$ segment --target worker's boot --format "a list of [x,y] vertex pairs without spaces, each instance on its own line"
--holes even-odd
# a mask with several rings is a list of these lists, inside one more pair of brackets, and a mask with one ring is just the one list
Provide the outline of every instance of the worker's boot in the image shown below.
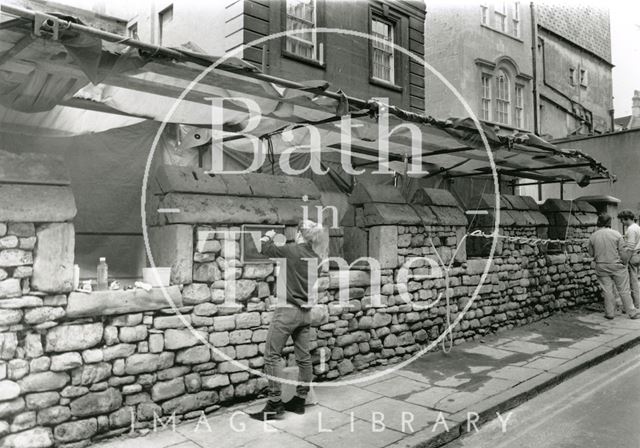
[[293,412],[297,414],[305,414],[305,403],[306,399],[298,396],[293,396],[292,399],[284,403],[284,409],[287,411]]
[[254,413],[248,414],[251,418],[262,421],[271,420],[276,420],[281,418],[284,413],[285,409],[281,400],[276,402],[268,400],[265,406],[261,411]]

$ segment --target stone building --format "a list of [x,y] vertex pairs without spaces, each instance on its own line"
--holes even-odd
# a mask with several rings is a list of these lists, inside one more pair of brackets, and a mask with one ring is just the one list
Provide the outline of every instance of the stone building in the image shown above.
[[[131,35],[136,34],[141,40],[171,46],[190,42],[210,54],[221,55],[227,52],[243,58],[259,67],[264,73],[293,80],[323,80],[332,85],[338,85],[346,94],[362,98],[380,97],[389,98],[390,102],[415,111],[424,111],[424,71],[421,64],[398,51],[392,51],[389,47],[377,46],[362,38],[332,33],[314,32],[318,28],[336,28],[377,35],[421,57],[424,53],[423,27],[425,14],[425,3],[420,0],[372,0],[355,2],[320,0],[254,0],[210,2],[154,0],[144,4],[137,15],[130,18],[128,27]],[[291,30],[309,29],[308,33],[273,39],[239,50],[243,46],[271,34]]]
[[[611,114],[612,105],[611,60],[608,12],[591,6],[563,6],[545,3],[528,4],[515,1],[466,3],[428,2],[425,26],[426,60],[456,88],[480,120],[499,127],[503,133],[529,131],[553,139],[578,134],[602,133],[612,129]],[[465,114],[464,108],[433,74],[426,73],[426,96],[432,113],[439,116],[459,116]]]

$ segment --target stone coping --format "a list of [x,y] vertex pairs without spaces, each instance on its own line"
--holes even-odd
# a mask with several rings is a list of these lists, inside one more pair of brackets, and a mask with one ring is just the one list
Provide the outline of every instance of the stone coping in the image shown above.
[[173,193],[185,193],[226,196],[240,196],[270,198],[279,198],[302,199],[303,195],[310,199],[320,199],[320,191],[311,179],[282,175],[273,175],[258,173],[236,174],[208,174],[205,169],[198,168],[161,165],[156,172],[155,179],[157,189],[156,193],[162,194]]
[[175,285],[164,288],[165,292],[163,294],[163,288],[153,288],[148,292],[142,289],[105,291],[95,291],[90,293],[74,292],[69,294],[66,312],[68,318],[104,316],[108,315],[115,315],[142,312],[160,309],[170,308],[171,304],[166,300],[165,293],[172,299],[176,307],[182,307],[183,301],[179,286]]

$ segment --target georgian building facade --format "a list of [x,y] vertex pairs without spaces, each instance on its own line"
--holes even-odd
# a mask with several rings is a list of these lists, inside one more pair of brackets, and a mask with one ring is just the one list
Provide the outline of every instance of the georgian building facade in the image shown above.
[[468,106],[455,98],[434,72],[426,71],[426,95],[428,112],[437,116],[466,116],[470,110],[485,123],[497,126],[502,133],[528,131],[553,139],[607,132],[611,130],[612,99],[610,35],[607,11],[591,7],[574,5],[566,6],[508,1],[470,3],[428,2],[425,26],[426,61],[457,89]]

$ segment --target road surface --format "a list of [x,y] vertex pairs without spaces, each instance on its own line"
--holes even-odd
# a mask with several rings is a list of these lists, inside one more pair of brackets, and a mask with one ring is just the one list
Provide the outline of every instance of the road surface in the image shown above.
[[582,373],[547,391],[518,407],[502,414],[502,422],[497,418],[475,431],[471,425],[469,434],[447,445],[446,448],[613,448],[640,448],[640,346],[629,350]]

